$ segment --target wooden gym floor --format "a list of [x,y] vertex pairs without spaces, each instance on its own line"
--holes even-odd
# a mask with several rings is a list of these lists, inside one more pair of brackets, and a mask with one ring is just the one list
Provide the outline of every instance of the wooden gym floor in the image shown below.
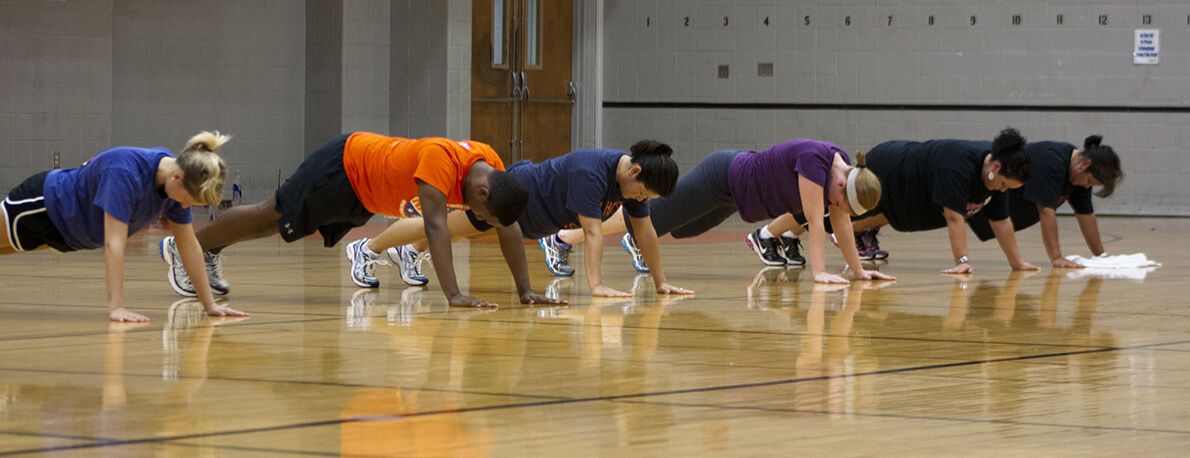
[[[1027,261],[1045,267],[1037,273],[1010,273],[995,242],[970,242],[976,275],[963,279],[938,274],[951,264],[945,230],[908,234],[883,231],[882,246],[893,254],[880,268],[898,277],[895,283],[858,283],[840,288],[816,286],[804,268],[764,268],[741,240],[752,227],[736,220],[695,241],[662,245],[670,282],[696,290],[696,297],[656,297],[647,276],[637,276],[616,238],[607,238],[604,261],[605,284],[625,290],[642,281],[633,300],[590,298],[581,268],[574,279],[550,276],[535,245],[526,245],[535,290],[554,290],[570,301],[569,307],[534,307],[515,304],[511,280],[495,243],[456,243],[456,264],[464,291],[501,303],[499,310],[449,309],[433,280],[427,289],[405,287],[393,267],[379,267],[380,289],[359,291],[348,279],[343,244],[329,250],[313,239],[287,245],[275,238],[240,244],[224,252],[232,306],[253,313],[249,319],[213,319],[169,289],[157,250],[160,231],[132,237],[126,267],[128,307],[153,319],[146,325],[107,322],[102,251],[58,255],[46,252],[0,256],[0,456],[56,452],[74,455],[432,456],[771,455],[1171,456],[1190,450],[1190,300],[1187,289],[1190,219],[1099,218],[1107,249],[1112,254],[1143,252],[1165,265],[1154,270],[1102,273],[1050,269],[1036,227],[1017,234]],[[1074,219],[1059,219],[1066,253],[1087,255]],[[833,271],[842,268],[841,255],[831,246],[827,259]],[[582,267],[581,248],[570,262]]]

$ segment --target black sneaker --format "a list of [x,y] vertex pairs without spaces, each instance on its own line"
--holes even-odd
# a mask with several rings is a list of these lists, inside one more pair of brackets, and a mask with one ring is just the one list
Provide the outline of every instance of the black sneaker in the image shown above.
[[854,240],[858,256],[860,260],[874,260],[874,252],[868,244],[863,232],[854,232]]
[[888,252],[880,249],[877,238],[878,228],[874,228],[865,230],[857,234],[857,240],[863,240],[863,242],[872,259],[886,259],[889,254]]
[[751,249],[758,255],[763,264],[771,266],[782,266],[787,264],[787,260],[780,253],[779,247],[780,243],[778,237],[768,238],[762,238],[760,234],[761,229],[758,229],[747,235],[746,242]]
[[805,258],[800,253],[800,239],[793,237],[779,236],[779,242],[782,254],[786,260],[788,265],[800,266],[805,264]]

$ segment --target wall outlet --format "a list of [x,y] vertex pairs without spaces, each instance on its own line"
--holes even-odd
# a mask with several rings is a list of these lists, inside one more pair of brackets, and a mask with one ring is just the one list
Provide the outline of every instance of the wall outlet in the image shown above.
[[773,77],[773,63],[758,63],[758,77]]
[[718,79],[729,79],[729,65],[718,65]]

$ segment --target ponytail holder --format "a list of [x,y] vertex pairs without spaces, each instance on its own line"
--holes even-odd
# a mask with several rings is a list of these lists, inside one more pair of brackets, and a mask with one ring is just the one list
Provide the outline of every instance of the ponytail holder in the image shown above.
[[855,185],[855,180],[859,173],[859,165],[849,172],[846,182],[846,192],[847,198],[852,210],[855,215],[861,215],[865,213],[869,210],[860,204]]

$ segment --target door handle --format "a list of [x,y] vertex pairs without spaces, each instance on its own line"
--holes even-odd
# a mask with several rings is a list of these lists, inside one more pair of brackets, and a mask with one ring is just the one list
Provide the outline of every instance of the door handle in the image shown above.
[[520,73],[520,78],[522,91],[522,95],[523,99],[528,100],[530,97],[529,93],[529,89],[527,85],[527,79],[525,74],[522,70]]
[[571,104],[576,103],[577,93],[577,88],[573,81],[569,81],[568,84],[568,89],[567,96]]
[[521,84],[519,76],[517,72],[512,72],[512,89],[511,98],[516,99],[521,98]]

